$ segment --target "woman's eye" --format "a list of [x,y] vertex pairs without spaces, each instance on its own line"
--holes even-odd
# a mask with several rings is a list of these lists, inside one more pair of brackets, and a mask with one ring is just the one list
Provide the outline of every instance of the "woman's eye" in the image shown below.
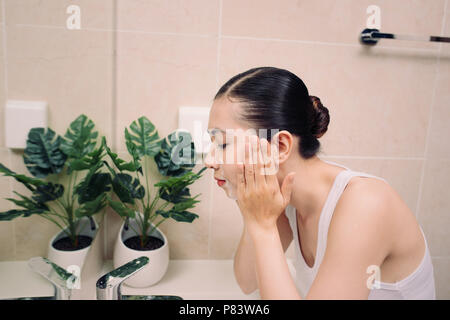
[[225,148],[227,144],[223,144],[219,145],[220,148],[223,149]]

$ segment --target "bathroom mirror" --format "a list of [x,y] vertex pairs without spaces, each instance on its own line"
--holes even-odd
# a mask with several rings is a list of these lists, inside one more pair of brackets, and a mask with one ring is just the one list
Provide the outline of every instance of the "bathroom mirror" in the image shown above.
[[[42,101],[48,108],[39,116],[46,120],[47,124],[57,135],[64,136],[71,122],[84,113],[95,125],[94,131],[98,132],[97,145],[101,143],[101,137],[105,136],[110,146],[115,150],[116,127],[115,62],[115,8],[117,0],[80,1],[62,0],[30,1],[0,0],[0,109],[0,163],[12,171],[32,177],[24,162],[24,148],[8,148],[5,139],[5,105],[8,100],[21,100],[26,105]],[[22,217],[9,221],[0,221],[0,299],[19,298],[52,297],[52,288],[40,275],[34,274],[26,263],[32,257],[48,257],[49,240],[62,230],[53,223],[37,214],[33,214],[28,217]],[[20,199],[15,192],[30,197],[32,192],[12,177],[5,177],[0,173],[0,213],[17,208],[14,204],[4,198]],[[22,128],[31,113],[20,109],[19,117],[9,118],[12,134],[17,134],[29,128]],[[48,177],[51,181],[67,186],[71,178],[63,172]],[[99,263],[103,257],[103,247],[95,248],[93,263]],[[94,216],[100,226],[104,220],[104,211]],[[77,178],[79,182],[84,176],[80,173]],[[63,209],[55,204],[55,211]]]

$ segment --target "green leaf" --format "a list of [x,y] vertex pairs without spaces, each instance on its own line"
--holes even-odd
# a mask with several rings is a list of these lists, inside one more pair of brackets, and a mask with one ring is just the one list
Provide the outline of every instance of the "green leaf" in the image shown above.
[[102,162],[98,162],[98,163],[90,168],[89,171],[83,180],[74,187],[74,193],[78,195],[78,203],[80,204],[91,201],[97,198],[101,194],[110,190],[111,178],[109,174],[105,173],[96,173],[101,168],[103,164]]
[[48,184],[44,181],[39,179],[28,177],[22,174],[18,174],[9,169],[2,164],[0,162],[0,173],[3,173],[5,177],[6,176],[14,177],[14,179],[21,183],[28,189],[32,191],[34,191],[37,186],[45,185]]
[[175,203],[181,202],[186,200],[190,195],[189,189],[187,187],[201,177],[201,173],[207,168],[203,167],[197,174],[191,171],[187,172],[182,176],[178,177],[170,177],[169,179],[161,181],[153,185],[156,187],[159,187],[159,196],[163,199],[170,202]]
[[141,168],[141,166],[138,161],[135,147],[133,144],[132,147],[134,151],[133,160],[129,162],[127,162],[124,160],[119,158],[117,154],[112,152],[110,148],[106,145],[106,141],[104,137],[101,143],[105,145],[105,146],[107,154],[108,154],[115,165],[119,170],[120,171],[127,171],[134,172]]
[[5,198],[18,206],[23,208],[26,210],[21,210],[15,209],[0,213],[0,221],[5,221],[14,219],[21,216],[27,217],[33,214],[41,214],[48,211],[50,209],[43,203],[35,202],[35,201],[14,191],[13,192],[19,196],[22,200],[15,199],[11,198]]
[[179,212],[170,210],[169,211],[157,210],[156,213],[166,218],[171,218],[179,222],[185,222],[192,223],[194,219],[200,217],[196,214],[191,212],[185,211],[183,211]]
[[173,206],[172,210],[175,211],[179,212],[180,211],[184,211],[191,208],[194,208],[196,203],[201,202],[197,200],[195,200],[200,194],[199,194],[192,198],[188,199],[184,201],[177,203]]
[[154,125],[144,116],[138,119],[136,123],[134,120],[130,126],[131,134],[126,127],[125,130],[125,137],[127,148],[130,154],[133,155],[134,159],[140,159],[145,155],[153,157],[157,154],[160,149],[161,142],[157,131]]
[[76,159],[70,160],[68,162],[68,168],[69,168],[67,173],[71,175],[72,171],[80,171],[89,169],[91,166],[91,164],[84,158],[80,159]]
[[132,209],[127,207],[120,201],[113,201],[109,195],[107,195],[108,204],[110,205],[113,210],[117,212],[120,216],[125,218],[126,217],[134,218],[135,216],[135,211]]
[[23,156],[24,162],[27,168],[32,175],[39,178],[43,178],[50,174],[55,174],[61,172],[64,166],[67,157],[60,149],[62,139],[59,135],[57,136],[53,130],[48,127],[46,132],[44,128],[32,128],[29,132]]
[[70,124],[70,128],[66,132],[64,136],[64,140],[61,145],[61,149],[65,154],[71,158],[76,159],[82,158],[91,152],[92,152],[96,144],[96,140],[99,132],[91,132],[94,128],[94,124],[86,115],[82,114]]
[[113,189],[115,193],[119,198],[123,202],[127,203],[134,204],[134,199],[142,199],[145,195],[145,188],[139,183],[138,179],[134,178],[131,175],[120,173],[113,178],[112,183]]
[[174,205],[169,211],[157,210],[156,213],[166,218],[171,218],[180,222],[192,222],[195,218],[199,218],[197,214],[187,211],[187,209],[194,208],[196,203],[201,202],[195,199],[201,194],[199,194],[192,198],[190,198],[190,194],[187,186],[191,184],[196,180],[200,178],[203,171],[207,169],[207,167],[203,167],[198,173],[188,172],[180,177],[172,177],[164,181],[159,182],[154,186],[160,187],[159,192],[160,197],[167,201],[174,203]]
[[40,214],[45,212],[46,210],[41,209],[37,209],[21,210],[14,209],[4,212],[0,212],[0,221],[9,221],[21,216],[23,217],[27,217],[32,215],[33,214]]
[[24,208],[29,210],[36,209],[47,211],[50,209],[42,202],[38,202],[23,195],[22,195],[15,191],[12,192],[19,196],[22,200],[20,200],[9,198],[5,198],[15,203],[16,205]]
[[105,146],[106,141],[103,136],[101,145],[88,154],[81,158],[75,159],[70,159],[68,163],[68,174],[71,174],[72,171],[76,171],[87,170],[94,166],[98,166],[105,154],[103,153],[105,149],[106,145]]
[[26,210],[20,210],[15,209],[4,212],[0,212],[0,221],[9,221],[14,219],[23,215]]
[[75,211],[75,216],[80,218],[84,216],[91,216],[96,213],[103,209],[106,205],[107,204],[106,197],[106,193],[102,193],[99,195],[93,200],[85,202],[78,208]]
[[165,176],[180,176],[189,171],[195,166],[196,158],[195,148],[189,131],[177,130],[166,137],[162,142],[160,151],[155,157],[155,161],[161,174]]
[[37,187],[34,191],[32,197],[33,200],[40,203],[44,203],[46,202],[55,200],[61,197],[64,193],[64,186],[60,184],[54,184],[50,182],[46,184],[38,186]]
[[160,189],[159,192],[159,196],[163,199],[169,202],[174,203],[178,203],[183,201],[187,199],[191,196],[189,188],[185,187],[180,190],[178,190],[176,186],[172,188],[168,188]]

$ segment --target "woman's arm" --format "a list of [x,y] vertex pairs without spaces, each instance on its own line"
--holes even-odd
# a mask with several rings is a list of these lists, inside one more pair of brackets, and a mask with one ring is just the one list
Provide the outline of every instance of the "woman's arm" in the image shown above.
[[[386,226],[388,219],[388,198],[378,192],[366,190],[358,190],[358,197],[351,196],[347,193],[346,198],[339,202],[339,206],[335,210],[328,234],[327,247],[324,258],[306,299],[367,299],[369,292],[368,281],[371,274],[367,272],[367,268],[372,265],[380,267],[383,261],[388,254],[390,246],[389,230]],[[301,299],[289,272],[286,262],[282,257],[280,240],[273,228],[254,228],[251,233],[255,243],[255,251],[257,275],[262,299]]]
[[290,273],[284,253],[279,234],[276,228],[254,228],[250,233],[254,243],[255,251],[256,270],[259,289],[261,298],[270,300],[277,299],[289,300],[292,299],[301,299]]
[[[252,238],[251,238],[246,225],[244,225],[243,231],[239,245],[234,258],[234,272],[236,280],[244,293],[249,294],[255,291],[258,287],[255,264],[255,250]],[[289,224],[289,222],[284,212],[277,220],[277,230],[282,244],[283,252],[287,252],[286,251],[292,241],[293,237]]]
[[[363,186],[353,190],[347,190],[338,203],[329,227],[326,251],[318,272],[308,294],[307,299],[367,299],[370,293],[371,281],[373,270],[380,271],[381,264],[389,254],[392,243],[390,234],[392,234],[391,223],[392,216],[389,211],[389,194],[381,189],[370,186]],[[380,272],[377,279],[381,280]]]

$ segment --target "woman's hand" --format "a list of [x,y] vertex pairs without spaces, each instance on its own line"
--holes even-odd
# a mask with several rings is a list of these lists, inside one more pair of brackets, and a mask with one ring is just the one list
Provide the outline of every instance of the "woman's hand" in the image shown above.
[[269,142],[265,139],[260,139],[254,135],[249,137],[251,142],[245,144],[245,149],[244,164],[238,164],[237,183],[237,202],[243,215],[244,221],[248,228],[250,233],[253,233],[274,228],[278,218],[289,203],[291,195],[293,182],[295,173],[289,173],[285,178],[280,189],[275,169],[273,168],[277,168],[275,156],[276,152],[272,152]]

